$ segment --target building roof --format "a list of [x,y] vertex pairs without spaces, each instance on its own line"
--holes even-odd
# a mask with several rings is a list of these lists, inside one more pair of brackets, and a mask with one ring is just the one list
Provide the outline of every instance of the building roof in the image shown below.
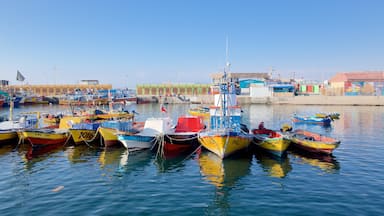
[[328,81],[332,83],[333,82],[358,81],[362,81],[379,82],[383,82],[384,80],[384,72],[372,72],[368,71],[366,72],[349,72],[339,73],[332,77],[332,78]]

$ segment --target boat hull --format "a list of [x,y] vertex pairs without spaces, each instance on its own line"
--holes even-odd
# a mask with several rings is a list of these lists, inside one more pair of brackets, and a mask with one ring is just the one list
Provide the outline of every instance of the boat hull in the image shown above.
[[180,153],[188,152],[197,149],[200,145],[198,139],[198,133],[190,132],[185,132],[181,133],[170,133],[165,135],[164,138],[164,143],[163,150],[166,156],[167,155],[172,155],[170,156],[176,155]]
[[81,129],[69,129],[70,134],[74,143],[76,144],[89,143],[94,142],[95,140],[99,140],[97,138],[98,135],[97,130]]
[[329,126],[331,125],[331,121],[333,121],[329,118],[322,118],[308,117],[294,116],[292,119],[293,122],[298,123],[316,124],[318,125]]
[[9,130],[5,130],[1,131],[0,129],[0,145],[3,144],[9,143],[13,141],[17,140],[18,136],[17,137],[17,132],[15,131]]
[[301,130],[297,130],[293,132],[293,133],[290,137],[290,139],[293,145],[298,148],[304,150],[314,153],[332,154],[333,151],[340,145],[340,141],[332,138],[330,137],[323,136],[319,134],[307,131]]
[[116,135],[117,131],[116,129],[101,127],[99,127],[98,131],[103,140],[104,146],[107,147],[112,146],[119,145],[119,142]]
[[255,146],[262,149],[263,150],[273,154],[277,156],[281,156],[285,154],[290,144],[290,140],[285,138],[286,137],[282,134],[280,132],[268,129],[255,129],[251,131],[254,135],[252,142]]
[[253,138],[247,134],[238,133],[232,132],[228,132],[226,133],[216,134],[204,133],[200,133],[198,139],[201,145],[205,148],[214,153],[223,159],[239,151],[247,149]]
[[290,141],[282,137],[278,138],[270,138],[260,139],[256,137],[253,139],[253,143],[258,147],[272,154],[277,156],[281,156],[285,154],[290,144]]
[[69,134],[67,130],[26,130],[21,132],[23,139],[27,139],[32,145],[33,146],[40,146],[53,145],[64,144],[67,140],[69,136]]
[[156,138],[151,136],[131,135],[122,134],[118,134],[117,137],[118,140],[122,143],[124,147],[131,151],[144,149],[148,149],[152,147],[154,142]]

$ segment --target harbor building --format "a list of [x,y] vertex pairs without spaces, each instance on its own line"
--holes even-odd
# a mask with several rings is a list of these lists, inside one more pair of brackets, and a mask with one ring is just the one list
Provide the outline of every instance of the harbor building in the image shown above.
[[79,84],[50,84],[32,85],[28,84],[22,85],[6,85],[0,86],[1,90],[7,91],[8,92],[12,94],[16,94],[18,92],[23,91],[27,91],[40,96],[55,96],[69,94],[76,92],[74,91],[79,91],[86,92],[90,90],[96,92],[100,90],[107,90],[112,88],[112,84],[89,84],[81,83]]
[[329,84],[330,88],[327,89],[327,95],[352,96],[384,96],[384,72],[381,71],[377,72],[366,71],[368,72],[348,72],[338,73],[329,80]]

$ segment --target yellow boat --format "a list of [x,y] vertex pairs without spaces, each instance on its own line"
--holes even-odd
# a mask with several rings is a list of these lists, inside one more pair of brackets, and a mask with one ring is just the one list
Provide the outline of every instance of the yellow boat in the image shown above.
[[209,118],[210,114],[209,112],[209,108],[207,107],[195,107],[197,108],[192,108],[188,110],[188,113],[193,116],[200,116],[204,118]]
[[18,132],[19,138],[20,139],[28,140],[31,145],[32,143],[32,146],[40,146],[65,144],[69,136],[69,134],[68,129],[50,129],[44,128],[42,129],[27,129]]
[[17,132],[16,130],[0,130],[0,145],[5,143],[9,143],[13,141],[16,141],[18,137]]
[[241,124],[241,116],[242,110],[237,104],[235,83],[230,79],[228,79],[225,72],[224,73],[222,80],[218,87],[220,91],[216,94],[214,94],[214,106],[210,106],[210,127],[207,129],[199,133],[198,140],[203,147],[214,153],[223,159],[237,152],[247,149],[253,138],[249,132],[245,125]]
[[222,159],[240,151],[247,149],[252,139],[250,135],[239,132],[222,131],[221,133],[218,131],[210,131],[206,132],[200,132],[198,139],[201,145],[205,148],[219,156]]
[[248,156],[239,158],[228,158],[227,160],[223,160],[215,154],[211,152],[203,151],[200,152],[198,160],[200,168],[201,173],[209,183],[217,187],[217,188],[221,188],[227,186],[231,187],[235,184],[238,179],[249,174],[252,158]]
[[99,133],[98,134],[97,130],[83,129],[69,129],[70,136],[71,136],[74,143],[77,144],[85,143],[87,144],[91,143],[95,141],[99,141],[98,137]]
[[253,129],[252,132],[254,135],[253,139],[253,143],[258,147],[264,150],[277,156],[282,156],[287,153],[286,152],[290,144],[290,140],[287,138],[281,133],[280,132],[268,129]]
[[102,145],[106,146],[104,147],[113,146],[119,144],[116,133],[117,133],[117,130],[113,128],[101,127],[99,127],[98,132],[102,138]]
[[341,141],[337,139],[330,137],[317,133],[305,130],[300,129],[294,130],[290,136],[291,143],[296,147],[303,150],[313,153],[330,154],[340,145]]

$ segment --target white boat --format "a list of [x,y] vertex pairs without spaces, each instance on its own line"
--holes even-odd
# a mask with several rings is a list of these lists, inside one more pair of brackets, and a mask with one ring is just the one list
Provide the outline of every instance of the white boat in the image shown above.
[[140,132],[136,133],[118,133],[117,136],[118,140],[130,151],[135,150],[152,148],[155,143],[159,140],[163,138],[164,134],[172,130],[174,126],[171,119],[168,116],[163,118],[150,118],[145,121],[144,128]]

